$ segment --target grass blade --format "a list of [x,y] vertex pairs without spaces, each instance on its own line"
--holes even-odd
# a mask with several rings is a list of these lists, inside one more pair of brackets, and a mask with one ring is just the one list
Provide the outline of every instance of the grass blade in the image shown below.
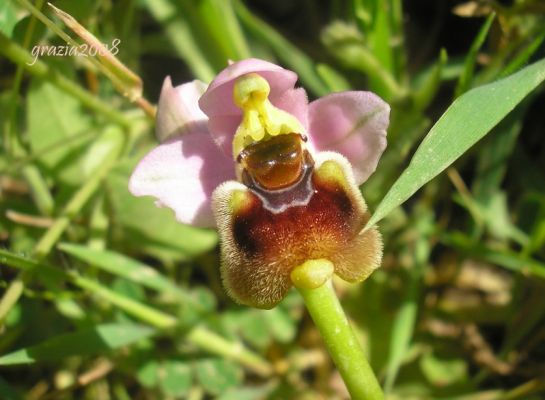
[[147,0],[145,3],[149,11],[159,24],[164,27],[165,33],[178,55],[184,59],[191,71],[197,79],[207,82],[211,81],[215,77],[215,72],[199,47],[195,45],[188,22],[177,15],[176,7],[167,0]]
[[492,13],[487,18],[473,42],[465,60],[463,71],[458,81],[455,91],[455,97],[458,97],[469,89],[473,75],[477,54],[484,42],[491,26],[496,14]]
[[474,243],[472,239],[459,232],[453,232],[455,233],[445,234],[441,237],[441,241],[445,244],[456,248],[462,251],[472,257],[492,263],[507,269],[527,275],[531,275],[545,279],[545,264],[530,258],[509,250],[501,250],[491,248],[479,243]]
[[152,268],[135,260],[116,252],[105,250],[98,250],[80,245],[68,243],[60,243],[59,249],[89,264],[116,275],[132,281],[153,290],[170,293],[185,301],[193,303],[195,302],[186,292],[177,286],[171,281]]
[[206,0],[197,2],[188,1],[193,4],[198,8],[202,23],[214,39],[219,45],[226,57],[234,61],[250,57],[250,51],[247,44],[239,24],[233,8],[232,0]]
[[285,64],[298,73],[302,82],[306,86],[316,95],[321,96],[329,93],[329,89],[320,78],[315,69],[315,62],[309,57],[291,43],[273,28],[254,15],[243,5],[241,1],[237,0],[234,3],[236,12],[242,22],[249,31],[258,38],[271,46],[275,53]]
[[417,190],[444,170],[495,126],[518,104],[545,79],[545,58],[502,80],[473,89],[457,99],[452,104],[432,128],[415,153],[409,165],[390,189],[377,208],[367,225],[371,227],[414,194]]
[[133,324],[103,324],[71,333],[64,334],[53,337],[37,345],[18,350],[0,357],[0,365],[30,364],[34,362],[58,360],[71,356],[83,356],[99,354],[125,346],[129,345],[152,335],[155,331],[151,328]]

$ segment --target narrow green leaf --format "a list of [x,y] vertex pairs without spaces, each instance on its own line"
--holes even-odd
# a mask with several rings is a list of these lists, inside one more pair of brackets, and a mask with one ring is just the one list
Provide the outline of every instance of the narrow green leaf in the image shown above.
[[431,250],[430,237],[435,229],[433,213],[428,208],[423,208],[419,214],[414,216],[414,222],[408,225],[414,226],[417,239],[411,246],[414,250],[411,253],[413,260],[409,273],[409,278],[406,294],[394,320],[391,333],[388,364],[384,386],[385,392],[389,393],[393,387],[398,373],[409,350],[417,318],[418,310],[418,304],[421,294],[423,276],[425,272],[425,267],[428,261]]
[[195,3],[199,10],[201,21],[218,44],[227,58],[234,60],[239,60],[250,57],[250,52],[234,11],[233,7],[232,0],[202,0]]
[[76,135],[90,128],[90,122],[88,116],[84,113],[79,101],[61,90],[50,83],[45,82],[33,81],[30,87],[27,99],[27,110],[28,138],[33,152],[40,152],[54,144],[58,144],[55,150],[42,153],[38,160],[48,169],[57,170],[60,177],[69,183],[74,184],[81,182],[83,172],[79,160],[81,155],[85,153],[83,149],[86,143],[75,143],[71,139]]
[[405,96],[405,89],[401,87],[390,72],[386,69],[384,69],[375,55],[368,46],[364,38],[358,30],[353,25],[340,21],[335,21],[327,26],[322,32],[321,39],[328,51],[344,66],[364,73],[370,81],[374,83],[373,90],[382,97],[388,101],[393,98]]
[[179,17],[177,14],[175,5],[167,0],[147,0],[144,2],[153,17],[164,27],[165,33],[178,55],[183,58],[195,77],[205,82],[211,81],[215,75],[214,70],[207,60],[199,47],[195,45],[188,22],[184,19]]
[[458,97],[469,89],[470,87],[475,65],[477,54],[484,42],[491,26],[496,14],[492,13],[487,18],[473,42],[465,60],[464,69],[458,81],[455,91],[455,97]]
[[391,5],[389,0],[380,0],[375,2],[374,13],[372,20],[373,22],[367,34],[367,39],[369,47],[382,66],[386,69],[393,75],[395,74],[393,47],[391,20]]
[[507,169],[507,163],[516,145],[518,137],[522,128],[522,124],[527,108],[525,103],[514,111],[499,124],[494,129],[493,134],[487,140],[486,145],[479,154],[476,171],[476,175],[471,189],[476,201],[486,207],[492,196],[499,190]]
[[47,279],[53,282],[69,282],[107,301],[131,315],[160,329],[165,329],[174,326],[177,322],[176,318],[142,303],[133,300],[116,292],[96,281],[72,273],[68,273],[46,264],[42,263],[39,264],[34,261],[13,254],[8,251],[0,249],[0,261],[25,271],[31,269],[43,279]]
[[105,324],[94,327],[53,337],[35,346],[27,347],[0,357],[0,365],[7,365],[26,364],[43,361],[49,361],[62,359],[71,356],[83,356],[99,354],[128,345],[150,336],[155,332],[153,329],[139,325],[129,324]]
[[4,264],[13,266],[20,269],[25,270],[31,269],[40,265],[35,261],[25,257],[0,248],[0,264]]
[[447,62],[448,56],[445,49],[441,49],[438,61],[431,67],[417,89],[413,91],[413,100],[415,109],[420,110],[425,110],[434,98],[440,87],[442,72]]
[[350,84],[346,78],[341,74],[330,66],[326,64],[317,64],[316,69],[317,73],[329,88],[330,92],[339,92],[344,91],[351,90]]
[[545,58],[502,80],[473,89],[457,99],[454,102],[432,128],[417,150],[409,165],[382,200],[366,226],[371,226],[375,224],[414,194],[417,190],[436,176],[445,169],[480,139],[484,136],[536,87],[545,80]]
[[68,243],[61,243],[58,247],[63,251],[91,265],[102,269],[108,272],[132,281],[159,292],[166,292],[171,293],[184,300],[194,302],[194,300],[184,291],[154,269],[144,264],[119,253],[108,250],[99,250],[80,245]]
[[526,64],[530,58],[541,46],[545,39],[545,30],[538,35],[533,39],[527,47],[526,47],[504,68],[499,77],[502,78],[511,74],[515,72],[519,68]]
[[16,13],[16,11],[13,6],[12,1],[8,0],[4,1],[0,4],[0,31],[4,33],[6,36],[11,37],[14,28],[16,24],[18,19]]
[[461,250],[466,253],[475,258],[495,264],[507,269],[525,274],[530,274],[541,278],[545,278],[545,264],[539,262],[534,259],[519,254],[509,250],[490,248],[485,245],[479,243],[475,243],[472,239],[459,232],[443,235],[441,239],[443,243]]
[[145,387],[152,387],[156,386],[158,379],[158,375],[159,365],[156,359],[151,359],[153,360],[148,360],[142,365],[138,368],[136,372],[136,376],[140,384],[141,384]]
[[285,38],[272,27],[254,15],[245,7],[241,1],[235,0],[235,11],[246,28],[257,38],[270,45],[275,53],[285,64],[298,73],[303,84],[318,96],[322,96],[330,92],[328,88],[320,78],[315,69],[315,62]]

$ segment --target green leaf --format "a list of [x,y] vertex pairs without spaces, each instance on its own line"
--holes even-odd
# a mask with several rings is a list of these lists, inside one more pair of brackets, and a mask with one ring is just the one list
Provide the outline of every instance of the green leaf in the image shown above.
[[346,78],[341,74],[330,66],[326,64],[317,64],[316,69],[317,74],[318,74],[328,87],[330,92],[339,92],[344,91],[351,90],[350,84]]
[[194,3],[198,8],[200,16],[200,22],[205,26],[209,33],[218,44],[224,54],[224,58],[238,60],[250,57],[250,52],[234,11],[231,0],[203,0],[196,2],[190,1],[190,3]]
[[527,63],[529,59],[533,56],[536,51],[538,51],[545,39],[545,30],[539,34],[535,37],[531,36],[533,39],[523,50],[512,59],[509,63],[501,72],[499,76],[502,78],[511,74]]
[[168,360],[163,362],[158,372],[159,376],[159,385],[166,394],[174,396],[183,396],[190,389],[192,382],[192,371],[187,362],[176,360]]
[[326,95],[330,91],[315,70],[315,62],[272,27],[249,11],[240,0],[234,0],[235,10],[245,27],[258,39],[270,45],[277,57],[292,69],[298,73],[302,83],[318,96]]
[[189,24],[185,18],[177,14],[176,6],[171,2],[167,0],[147,0],[143,2],[153,17],[162,26],[166,36],[171,43],[176,53],[184,60],[195,77],[205,82],[211,81],[215,75],[214,70],[204,55],[202,50],[198,47],[193,39]]
[[225,392],[226,390],[239,384],[242,380],[242,372],[238,366],[228,361],[220,359],[210,359],[197,362],[196,369],[197,379],[205,391],[213,395],[218,395]]
[[420,360],[420,366],[427,379],[435,385],[446,386],[467,379],[467,367],[466,362],[462,359],[447,359],[439,358],[431,352],[427,352]]
[[0,398],[1,398],[5,400],[22,400],[24,399],[23,395],[16,391],[1,377],[0,378]]
[[439,60],[427,71],[425,76],[421,80],[420,84],[417,88],[413,90],[413,96],[414,108],[417,110],[425,110],[432,101],[440,88],[442,72],[447,62],[448,56],[446,50],[442,49],[439,56]]
[[216,397],[216,400],[259,400],[263,399],[268,398],[268,394],[272,391],[273,387],[269,385],[270,386],[264,386],[256,387],[258,386],[246,387],[232,388],[222,393],[220,396]]
[[288,343],[294,340],[297,331],[296,320],[289,315],[289,311],[284,309],[280,305],[270,310],[262,310],[261,312],[264,316],[266,325],[275,339],[282,343]]
[[322,41],[330,53],[344,66],[364,73],[374,85],[373,90],[387,101],[395,97],[402,96],[404,92],[391,73],[381,65],[374,53],[370,50],[362,35],[355,26],[341,21],[335,21],[327,26],[322,32]]
[[59,178],[69,183],[80,184],[84,170],[79,164],[80,155],[85,154],[82,143],[74,143],[69,140],[89,128],[90,124],[88,116],[84,114],[79,101],[51,84],[46,82],[33,81],[30,87],[27,99],[27,113],[28,137],[32,151],[36,153],[46,149],[50,150],[40,155],[39,161],[53,173],[57,172]]
[[156,386],[158,381],[159,368],[159,364],[155,359],[150,359],[145,362],[138,368],[136,372],[136,376],[138,380],[143,386],[148,387],[152,387]]
[[444,234],[441,238],[442,243],[458,248],[472,257],[498,265],[507,269],[525,274],[530,274],[545,279],[545,264],[534,259],[514,252],[509,250],[491,248],[478,242],[476,243],[470,238],[459,232],[455,232],[448,234]]
[[128,314],[140,319],[159,328],[167,328],[176,324],[177,320],[173,317],[161,311],[155,309],[145,304],[133,300],[114,291],[97,281],[73,273],[69,273],[46,264],[27,259],[13,254],[0,248],[0,261],[4,262],[8,265],[24,270],[31,271],[41,277],[41,279],[52,282],[60,282],[67,281],[111,303],[124,311]]
[[435,230],[434,214],[428,208],[418,209],[418,214],[414,215],[414,220],[407,225],[414,227],[417,239],[414,243],[414,248],[411,263],[411,267],[406,291],[403,296],[403,301],[394,319],[391,331],[388,365],[384,385],[385,392],[389,393],[393,387],[400,368],[409,351],[418,313],[418,303],[421,296],[422,284],[423,276],[425,272],[425,266],[428,262],[431,249],[431,236]]
[[55,2],[55,7],[56,7],[71,15],[72,17],[81,22],[91,18],[96,7],[96,3],[91,0],[80,0],[76,1],[70,0],[59,0]]
[[545,59],[528,66],[510,77],[474,89],[457,98],[432,128],[417,150],[408,167],[390,189],[377,208],[367,225],[371,227],[414,194],[417,190],[444,170],[495,126],[518,104],[545,79]]
[[223,326],[229,333],[235,336],[240,336],[253,346],[262,349],[266,348],[272,340],[273,334],[266,320],[267,318],[267,314],[261,310],[248,308],[229,312],[224,312],[221,316]]
[[7,365],[26,364],[43,361],[49,361],[62,359],[71,356],[85,356],[105,353],[105,352],[129,345],[152,335],[155,331],[150,328],[138,325],[130,324],[104,324],[72,333],[65,334],[53,337],[37,345],[19,350],[0,357],[0,365]]
[[522,127],[524,116],[527,110],[528,102],[525,102],[495,127],[492,135],[486,139],[486,142],[479,153],[478,158],[475,177],[471,189],[476,201],[484,207],[488,207],[491,197],[499,190],[507,169],[509,159],[515,148]]
[[491,13],[482,26],[479,32],[475,38],[466,57],[463,71],[459,78],[455,92],[455,97],[459,97],[463,93],[467,91],[470,87],[478,51],[479,51],[485,40],[489,30],[495,18],[495,13]]
[[6,36],[11,37],[14,28],[17,22],[17,16],[11,0],[4,0],[0,5],[0,32],[4,33]]
[[160,274],[157,270],[117,252],[106,250],[99,250],[80,245],[68,243],[61,243],[58,247],[63,251],[91,265],[116,275],[140,284],[145,287],[161,292],[171,293],[186,301],[195,302],[187,293],[167,278]]

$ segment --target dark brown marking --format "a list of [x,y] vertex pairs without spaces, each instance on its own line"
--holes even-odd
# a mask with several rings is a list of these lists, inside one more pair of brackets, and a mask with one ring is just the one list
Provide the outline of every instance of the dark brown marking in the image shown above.
[[264,208],[259,198],[254,193],[250,204],[234,216],[233,227],[233,234],[236,245],[249,259],[260,260],[259,264],[275,263],[286,268],[290,268],[312,258],[327,258],[344,248],[346,244],[356,236],[361,228],[361,216],[357,215],[357,211],[350,198],[341,185],[335,182],[323,182],[313,177],[314,193],[306,206],[293,206],[280,213],[274,213]]

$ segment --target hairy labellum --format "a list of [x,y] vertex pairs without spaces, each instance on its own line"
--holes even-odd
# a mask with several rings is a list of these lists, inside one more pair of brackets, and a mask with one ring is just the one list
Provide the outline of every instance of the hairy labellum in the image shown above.
[[[308,260],[323,258],[333,262],[337,275],[348,281],[359,281],[365,279],[380,263],[382,248],[380,235],[376,229],[361,231],[368,218],[365,204],[353,180],[349,163],[340,155],[328,152],[319,154],[315,167],[308,176],[312,192],[306,204],[289,206],[280,211],[270,208],[270,199],[278,194],[273,190],[259,192],[236,182],[228,182],[219,187],[214,194],[214,207],[222,242],[222,278],[231,296],[241,303],[262,308],[271,308],[283,298],[291,286],[290,273],[294,268]],[[295,185],[285,190],[284,196],[291,190],[301,190]]]

